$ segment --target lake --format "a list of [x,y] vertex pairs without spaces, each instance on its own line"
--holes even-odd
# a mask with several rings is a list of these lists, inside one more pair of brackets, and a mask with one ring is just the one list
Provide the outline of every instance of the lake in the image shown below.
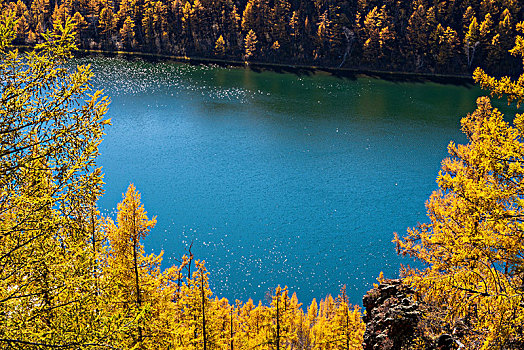
[[382,270],[386,277],[396,277],[401,263],[412,262],[397,256],[392,241],[393,232],[405,233],[406,228],[426,220],[424,203],[436,186],[435,180],[449,141],[464,142],[459,119],[474,110],[475,100],[483,92],[478,88],[430,83],[398,83],[370,78],[344,79],[324,74],[304,75],[257,72],[248,69],[137,61],[91,57],[76,60],[75,63],[91,63],[96,76],[92,84],[102,89],[113,99],[108,114],[113,121],[100,147],[101,155],[98,160],[105,174],[105,194],[98,204],[105,213],[112,214],[130,182],[137,186],[149,216],[157,215],[158,225],[144,241],[147,253],[165,251],[165,267],[176,262],[191,243],[196,259],[205,260],[210,273],[210,283],[215,295],[233,300],[263,299],[270,288],[287,285],[304,304],[332,293],[334,297],[345,284],[350,301],[357,305]]

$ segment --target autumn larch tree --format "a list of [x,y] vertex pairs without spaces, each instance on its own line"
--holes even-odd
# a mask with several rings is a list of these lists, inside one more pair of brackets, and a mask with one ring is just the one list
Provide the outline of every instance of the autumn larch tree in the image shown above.
[[127,332],[120,332],[121,338],[120,346],[132,348],[167,348],[173,343],[173,339],[176,335],[177,321],[175,304],[182,296],[179,286],[180,280],[180,272],[185,265],[173,266],[161,271],[163,253],[146,255],[141,242],[156,223],[156,218],[149,219],[143,205],[140,200],[141,196],[132,183],[124,194],[122,202],[117,205],[117,218],[116,223],[110,218],[106,218],[103,226],[107,237],[106,253],[103,260],[102,281],[104,287],[101,291],[103,295],[103,305],[106,312],[127,320]]
[[226,48],[225,47],[225,41],[222,35],[220,35],[215,44],[215,55],[217,55],[219,57],[223,57],[225,53]]
[[[144,255],[142,246],[140,240],[146,237],[151,228],[156,224],[156,218],[149,220],[146,212],[140,201],[140,195],[132,183],[128,188],[122,202],[118,204],[117,208],[118,212],[116,225],[111,219],[107,219],[106,229],[112,254],[111,255],[113,263],[111,268],[120,270],[116,274],[117,281],[128,294],[122,299],[126,304],[134,303],[137,311],[142,311],[143,305],[143,281],[140,279],[144,265]],[[143,330],[142,321],[137,324],[137,337],[136,341],[139,345],[143,340]]]
[[[411,285],[426,302],[443,310],[444,318],[440,325],[441,329],[455,327],[459,322],[464,333],[460,340],[469,349],[521,349],[524,345],[524,121],[523,114],[516,114],[512,123],[505,121],[501,112],[492,106],[489,97],[482,97],[477,100],[477,109],[462,120],[462,129],[469,141],[463,146],[451,142],[448,148],[450,156],[442,162],[442,168],[437,178],[438,190],[433,193],[427,203],[429,222],[408,230],[408,235],[402,239],[395,235],[395,240],[400,253],[418,258],[425,264],[422,269],[406,268],[402,271],[405,281]],[[509,101],[520,105],[524,97],[524,74],[516,82],[507,77],[494,79],[478,68],[473,77],[483,87],[491,90],[493,95],[506,95]],[[480,40],[475,19],[470,23],[469,38],[471,44]],[[524,57],[524,39],[518,35],[512,54]],[[517,28],[522,32],[524,23],[520,23]]]
[[246,62],[256,54],[257,38],[257,37],[256,33],[252,30],[250,30],[247,34],[245,40],[245,51],[244,58]]
[[90,80],[93,75],[88,66],[80,66],[70,69],[63,65],[75,49],[75,39],[72,22],[68,20],[55,26],[54,31],[43,35],[44,42],[36,46],[37,50],[21,53],[9,45],[15,37],[16,22],[11,11],[0,13],[0,322],[0,348],[78,348],[88,343],[103,346],[109,338],[111,328],[96,310],[99,299],[96,281],[97,254],[96,243],[91,242],[97,224],[90,219],[101,191],[102,182],[101,173],[95,162],[104,127],[109,122],[103,118],[109,101],[99,92],[91,92]]

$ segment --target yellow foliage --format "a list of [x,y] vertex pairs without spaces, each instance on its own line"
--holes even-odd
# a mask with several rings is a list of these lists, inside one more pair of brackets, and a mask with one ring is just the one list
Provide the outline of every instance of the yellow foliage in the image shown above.
[[[524,190],[524,152],[522,115],[517,114],[512,125],[505,121],[501,112],[491,106],[489,98],[484,97],[477,99],[477,109],[473,113],[462,119],[462,130],[468,138],[467,145],[457,145],[452,142],[448,148],[450,156],[442,162],[442,168],[437,178],[439,189],[432,194],[426,205],[430,222],[408,230],[408,235],[402,239],[395,234],[395,240],[400,253],[416,257],[426,265],[423,270],[406,268],[403,272],[404,280],[413,286],[426,301],[440,306],[445,312],[444,323],[452,325],[459,321],[465,321],[468,331],[462,340],[468,349],[500,349],[512,344],[524,344],[524,261],[522,254],[524,247],[524,209],[522,197]],[[493,95],[507,95],[508,101],[520,105],[524,96],[524,74],[516,82],[507,77],[496,79],[477,68],[473,77],[482,87],[490,89]],[[519,37],[512,53],[524,54],[523,40]]]
[[109,101],[98,92],[91,93],[89,81],[93,75],[88,66],[79,66],[71,71],[62,66],[75,47],[71,20],[55,25],[55,31],[44,34],[45,43],[37,45],[37,50],[22,54],[10,47],[17,24],[12,13],[7,11],[0,14],[0,73],[2,84],[0,95],[0,229],[0,339],[0,348],[29,348],[38,344],[44,347],[81,346],[87,342],[104,346],[110,338],[118,319],[101,316],[96,310],[99,302],[98,263],[102,249],[98,233],[99,225],[95,203],[101,192],[102,179],[100,170],[96,168],[95,162],[105,123],[103,119]]
[[[358,307],[349,306],[345,292],[335,299],[329,296],[318,305],[314,300],[306,315],[295,294],[291,295],[286,287],[278,287],[271,293],[269,305],[237,302],[231,304],[225,299],[213,298],[204,261],[194,261],[192,252],[182,257],[180,265],[161,269],[163,253],[146,255],[141,242],[155,225],[156,218],[149,219],[134,185],[130,185],[117,207],[116,220],[100,217],[95,203],[102,191],[102,175],[95,163],[104,128],[111,121],[103,119],[109,102],[100,92],[90,93],[90,79],[93,75],[88,66],[79,66],[73,70],[63,67],[75,46],[74,29],[82,30],[86,20],[77,11],[72,22],[67,15],[71,10],[70,1],[54,8],[54,33],[43,34],[45,42],[37,46],[38,51],[21,54],[9,46],[20,27],[10,12],[0,13],[0,70],[2,85],[0,100],[0,342],[0,348],[121,349],[292,349],[308,347],[318,349],[360,349],[364,327]],[[129,1],[116,16],[108,6],[96,11],[105,20],[100,29],[109,37],[116,29],[116,21],[121,19],[123,26],[119,33],[128,45],[133,45],[134,35],[133,1]],[[246,59],[256,51],[256,34],[251,30],[246,37]]]
[[253,57],[254,56],[256,52],[257,38],[256,33],[252,30],[250,30],[246,36],[244,41],[245,45],[245,54],[244,56],[246,61]]

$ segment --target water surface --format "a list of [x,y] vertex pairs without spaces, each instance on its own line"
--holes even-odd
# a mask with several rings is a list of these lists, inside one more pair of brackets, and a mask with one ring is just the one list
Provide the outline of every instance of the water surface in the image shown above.
[[398,257],[392,244],[393,232],[404,233],[407,227],[425,220],[424,202],[436,187],[435,179],[450,140],[465,142],[460,130],[460,118],[473,110],[480,89],[430,83],[397,83],[367,78],[352,80],[323,75],[301,76],[268,72],[258,73],[245,69],[198,66],[170,63],[132,62],[114,58],[85,58],[80,63],[92,62],[96,77],[94,87],[103,88],[113,100],[108,114],[113,123],[100,147],[106,194],[99,203],[102,209],[111,212],[131,181],[137,186],[149,215],[158,215],[158,225],[145,240],[146,252],[165,250],[166,266],[180,257],[191,242],[196,258],[205,260],[211,275],[211,286],[216,295],[233,300],[262,299],[270,288],[287,285],[305,303],[336,293],[346,284],[351,303],[358,304],[381,270],[388,277],[397,277],[400,263],[410,263]]

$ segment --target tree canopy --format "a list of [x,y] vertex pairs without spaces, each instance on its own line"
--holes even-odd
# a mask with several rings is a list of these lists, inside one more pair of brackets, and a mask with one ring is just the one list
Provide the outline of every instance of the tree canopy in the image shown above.
[[16,44],[33,44],[44,41],[43,33],[63,23],[68,16],[74,19],[78,45],[83,49],[122,50],[159,53],[169,55],[226,59],[239,61],[247,58],[252,61],[271,63],[318,65],[347,68],[470,75],[476,66],[480,66],[492,73],[517,75],[522,71],[518,62],[508,52],[516,37],[515,25],[524,19],[524,8],[520,1],[492,0],[473,1],[467,0],[440,1],[430,0],[356,0],[338,1],[326,0],[304,1],[280,0],[215,0],[118,0],[114,1],[98,0],[56,0],[1,0],[0,10],[13,10],[19,20],[16,26]]
[[[401,239],[396,235],[395,241],[400,252],[416,257],[424,263],[424,269],[404,268],[403,273],[405,281],[413,286],[426,301],[437,306],[445,318],[437,324],[442,329],[455,327],[459,322],[464,333],[459,336],[468,349],[495,349],[522,348],[524,344],[524,161],[524,120],[522,114],[516,113],[511,122],[506,121],[500,111],[492,106],[489,97],[482,97],[477,100],[477,109],[462,120],[462,129],[469,141],[464,145],[449,144],[448,150],[451,157],[444,160],[437,181],[439,189],[432,194],[427,203],[429,223],[421,224],[410,230],[405,238]],[[476,69],[474,76],[476,81],[497,96],[506,95],[509,103],[521,104],[524,94],[522,87],[524,75],[515,81],[506,76],[500,79],[492,78],[481,69]],[[511,52],[515,56],[524,57],[523,39],[519,35]],[[516,26],[521,32],[524,28],[524,22]]]
[[89,94],[92,74],[88,66],[79,66],[70,72],[63,64],[71,55],[75,39],[70,21],[43,36],[46,40],[34,50],[24,54],[8,46],[15,37],[18,21],[14,20],[14,13],[2,11],[0,15],[0,337],[1,347],[17,347],[66,345],[72,347],[91,342],[102,343],[107,334],[106,322],[96,311],[97,298],[95,274],[97,257],[93,249],[97,244],[95,231],[97,227],[95,202],[101,193],[102,175],[95,162],[104,127],[109,122],[103,119],[109,101],[98,92]]

